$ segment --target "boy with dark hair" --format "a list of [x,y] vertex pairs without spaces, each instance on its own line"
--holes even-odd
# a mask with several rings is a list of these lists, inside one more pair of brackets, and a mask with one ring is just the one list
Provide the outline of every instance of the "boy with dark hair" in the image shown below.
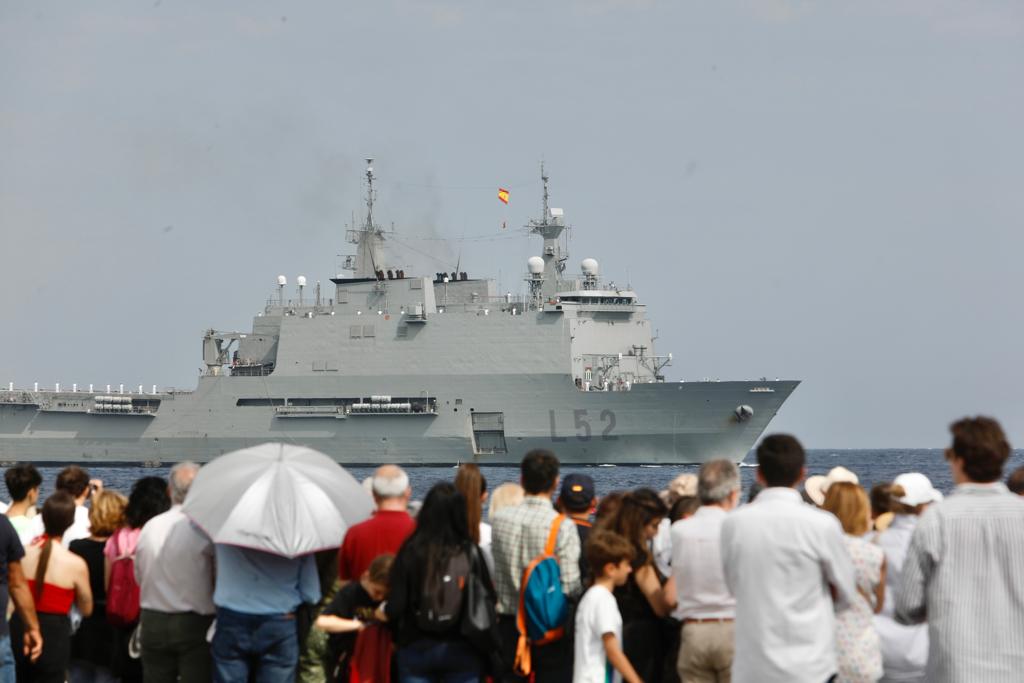
[[34,465],[26,463],[9,468],[5,473],[5,483],[12,500],[11,504],[5,513],[18,535],[23,546],[27,546],[30,541],[43,532],[41,517],[36,515],[29,516],[29,512],[34,510],[38,500],[42,477]]
[[389,575],[394,558],[393,554],[381,554],[373,559],[358,581],[349,582],[339,589],[330,603],[316,619],[315,626],[330,634],[328,641],[329,665],[327,670],[331,681],[348,683],[352,655],[355,649],[357,633],[376,621],[375,614],[377,608],[387,596]]
[[622,618],[613,592],[616,587],[624,585],[631,571],[635,551],[632,543],[622,536],[609,531],[597,530],[589,536],[584,553],[595,582],[582,597],[576,612],[573,675],[573,683],[600,683],[613,682],[640,683],[640,678],[622,650]]

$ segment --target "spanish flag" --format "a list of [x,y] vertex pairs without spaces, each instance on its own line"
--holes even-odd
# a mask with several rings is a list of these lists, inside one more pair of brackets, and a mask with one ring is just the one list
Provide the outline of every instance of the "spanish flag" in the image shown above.
[[499,200],[505,204],[509,204],[509,198],[510,194],[508,190],[503,188],[499,188],[497,195]]

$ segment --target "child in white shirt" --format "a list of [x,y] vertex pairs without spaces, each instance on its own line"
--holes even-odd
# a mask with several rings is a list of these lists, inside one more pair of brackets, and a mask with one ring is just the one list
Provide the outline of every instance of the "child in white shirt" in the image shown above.
[[594,582],[581,599],[576,612],[575,627],[573,683],[643,683],[622,650],[622,619],[612,592],[616,586],[623,586],[632,570],[631,563],[634,556],[634,549],[631,543],[621,535],[606,531],[593,531],[588,537],[584,550],[585,557],[593,572]]

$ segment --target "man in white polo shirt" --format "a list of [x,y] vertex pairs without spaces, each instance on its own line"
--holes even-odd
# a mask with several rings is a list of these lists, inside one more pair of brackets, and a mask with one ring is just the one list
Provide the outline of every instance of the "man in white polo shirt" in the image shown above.
[[147,683],[183,681],[207,681],[211,679],[212,664],[206,635],[216,610],[213,602],[214,580],[214,550],[210,540],[180,511],[189,487],[199,468],[195,463],[182,462],[171,469],[169,490],[172,506],[170,510],[153,518],[145,524],[139,538],[135,560],[135,575],[140,587],[142,642],[142,663]]
[[713,460],[702,465],[697,479],[697,493],[702,505],[692,516],[675,522],[671,527],[672,571],[676,581],[678,600],[677,613],[682,622],[681,644],[677,664],[680,679],[684,681],[710,681],[729,680],[734,652],[734,635],[735,599],[726,584],[722,566],[720,547],[721,528],[728,512],[736,507],[740,493],[739,471],[735,464],[727,460]]
[[758,478],[766,487],[753,502],[728,515],[722,525],[721,550],[725,581],[736,599],[735,648],[732,676],[736,682],[825,683],[837,674],[835,636],[834,599],[843,605],[856,594],[854,569],[843,540],[843,531],[836,516],[804,503],[796,487],[805,475],[805,455],[802,445],[791,435],[770,435],[757,448]]

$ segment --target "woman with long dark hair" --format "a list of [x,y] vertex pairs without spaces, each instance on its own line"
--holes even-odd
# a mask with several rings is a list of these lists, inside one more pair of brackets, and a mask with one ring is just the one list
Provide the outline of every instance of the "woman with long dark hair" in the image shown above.
[[487,586],[491,585],[486,566],[473,558],[478,552],[468,529],[465,498],[452,483],[440,482],[431,488],[417,517],[415,530],[400,548],[391,570],[389,595],[384,612],[394,634],[397,651],[398,678],[403,683],[466,683],[480,681],[484,671],[484,658],[462,634],[458,601],[463,597],[461,589],[471,571],[482,571]]
[[623,652],[634,665],[640,678],[648,683],[657,683],[662,680],[663,661],[668,647],[663,618],[669,615],[676,603],[674,581],[666,579],[658,570],[650,549],[650,543],[657,533],[660,523],[668,515],[668,509],[657,493],[650,489],[640,488],[623,495],[617,511],[600,521],[600,527],[616,532],[629,540],[634,546],[633,571],[624,585],[616,588],[614,592],[623,621]]
[[[111,598],[111,573],[114,563],[134,556],[143,525],[152,518],[170,509],[170,500],[167,481],[159,477],[151,476],[141,478],[133,485],[124,514],[124,525],[115,531],[107,541],[104,549],[105,561],[105,586],[108,598]],[[141,660],[129,656],[129,642],[138,622],[138,618],[128,626],[115,626],[112,659],[112,671],[125,683],[142,682]]]
[[[44,683],[63,683],[66,679],[70,658],[71,630],[69,612],[74,603],[84,617],[90,616],[93,606],[88,570],[84,560],[63,547],[62,536],[72,524],[75,516],[75,503],[70,494],[60,491],[47,498],[41,513],[45,533],[28,546],[22,564],[34,599],[44,645],[42,654],[36,662],[28,661],[21,648],[15,648],[17,680]],[[11,623],[12,642],[21,643],[24,628],[16,614]]]

